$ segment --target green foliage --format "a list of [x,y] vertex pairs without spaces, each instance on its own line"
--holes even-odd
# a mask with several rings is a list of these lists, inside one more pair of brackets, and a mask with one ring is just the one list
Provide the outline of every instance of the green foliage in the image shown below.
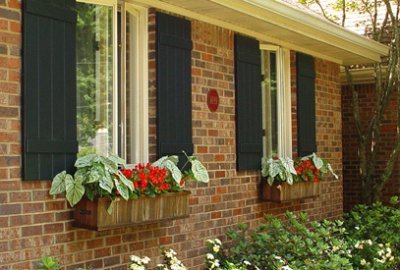
[[50,191],[51,195],[59,194],[65,192],[66,192],[66,198],[72,207],[80,201],[85,194],[88,199],[92,200],[96,197],[105,196],[115,197],[117,189],[124,199],[129,199],[129,190],[134,191],[133,183],[127,179],[118,169],[119,165],[125,166],[125,161],[115,156],[106,157],[95,154],[91,154],[78,158],[75,164],[77,170],[73,176],[68,174],[64,171],[58,174],[54,177]]
[[[398,203],[398,197],[391,198],[392,206],[386,206],[379,202],[369,205],[357,205],[352,211],[345,215],[345,226],[356,248],[354,249],[355,261],[357,265],[361,264],[362,259],[369,264],[370,268],[365,267],[366,269],[398,269],[400,265],[400,210],[396,206]],[[382,263],[375,261],[379,259],[381,262],[384,253],[385,261],[382,268]],[[387,253],[391,253],[394,259],[390,261],[391,256]],[[389,252],[388,247],[391,252]]]
[[337,221],[333,222],[326,220],[322,222],[310,222],[306,214],[302,213],[297,217],[292,213],[286,212],[287,222],[283,222],[278,218],[271,216],[265,216],[267,223],[261,225],[247,237],[248,229],[246,225],[239,225],[236,230],[230,230],[227,235],[234,243],[232,247],[227,250],[229,260],[237,263],[245,261],[249,261],[261,269],[275,269],[283,267],[289,267],[294,270],[299,269],[353,269],[350,259],[348,244],[345,238],[345,230],[341,221]]
[[38,268],[38,270],[57,270],[61,268],[61,267],[58,260],[55,258],[47,256],[43,256],[37,266]]
[[261,173],[263,177],[266,177],[269,185],[271,185],[275,182],[279,183],[286,182],[291,185],[295,182],[306,181],[318,181],[322,178],[323,174],[330,173],[337,179],[339,178],[334,172],[330,164],[325,160],[319,157],[314,153],[304,157],[298,158],[294,160],[288,157],[284,158],[280,157],[266,158],[262,158],[262,169]]

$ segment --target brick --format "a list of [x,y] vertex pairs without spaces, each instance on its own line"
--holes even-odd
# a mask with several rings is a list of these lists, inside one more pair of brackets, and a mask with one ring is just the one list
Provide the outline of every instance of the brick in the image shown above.
[[104,266],[107,267],[119,264],[120,262],[120,257],[118,256],[112,256],[114,257],[105,258],[104,261]]
[[[20,166],[20,157],[18,156],[0,156],[0,167],[5,167]],[[1,138],[1,134],[0,132],[0,136]]]
[[[18,108],[12,107],[8,107],[0,106],[0,117],[4,118],[8,118],[17,117],[19,116],[19,112]],[[1,136],[0,138],[1,140]]]
[[35,203],[24,203],[23,206],[23,213],[28,213],[43,212],[44,208],[44,203],[42,202],[37,202]]
[[0,205],[0,216],[8,215],[19,214],[21,213],[21,205],[19,204],[3,204],[5,205]]
[[25,192],[19,191],[21,192],[10,192],[9,194],[10,202],[27,202],[31,200],[32,199],[31,192]]
[[11,20],[15,20],[19,21],[20,19],[20,13],[16,11],[5,9],[0,7],[0,18],[10,19]]
[[8,54],[8,50],[7,45],[4,44],[0,44],[0,54],[7,55]]
[[39,213],[41,214],[37,214],[33,215],[34,223],[45,223],[54,222],[54,213]]
[[17,226],[21,226],[28,225],[32,224],[32,216],[28,215],[18,215],[16,216],[11,216],[10,219],[10,226],[12,227]]
[[64,224],[62,223],[53,223],[51,224],[47,224],[43,225],[44,233],[46,234],[59,233],[64,231]]
[[43,227],[40,225],[37,225],[33,226],[23,227],[21,228],[22,236],[28,236],[39,235],[43,234]]

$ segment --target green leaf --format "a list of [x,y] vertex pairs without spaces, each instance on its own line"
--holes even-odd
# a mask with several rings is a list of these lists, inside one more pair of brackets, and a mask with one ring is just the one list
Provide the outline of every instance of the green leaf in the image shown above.
[[105,171],[104,167],[100,164],[94,164],[90,169],[88,172],[88,179],[86,179],[86,183],[94,183],[99,181],[103,178],[105,177]]
[[117,174],[122,183],[131,191],[134,191],[134,185],[132,181],[128,179],[119,171],[118,170],[118,174]]
[[72,207],[78,203],[81,199],[85,193],[85,189],[81,182],[74,180],[72,176],[71,175],[67,175],[65,179],[66,187],[66,197],[68,201]]
[[111,215],[114,209],[115,204],[118,200],[119,202],[119,198],[112,198],[111,202],[108,208],[107,207],[107,212],[110,216]]
[[65,172],[67,171],[63,171],[59,173],[53,178],[53,179],[51,187],[49,194],[52,195],[58,194],[62,193],[66,191],[65,180],[66,176],[69,175]]
[[130,199],[129,198],[129,190],[127,186],[121,183],[117,185],[117,189],[119,192],[121,196],[122,197],[126,200]]
[[323,160],[314,153],[312,155],[312,160],[315,166],[318,170],[322,168],[324,164]]
[[179,161],[179,157],[175,155],[171,155],[173,156],[168,156],[168,160],[172,161],[175,165],[177,165]]
[[77,170],[74,175],[75,180],[80,182],[84,184],[88,182],[89,180],[89,173],[90,171],[88,167],[83,167],[85,168],[81,168],[77,169]]
[[111,155],[107,158],[116,164],[119,165],[125,165],[126,163],[127,162],[123,159],[115,155]]
[[75,167],[79,168],[91,166],[98,156],[97,154],[89,154],[77,159],[75,163]]
[[338,175],[335,174],[330,164],[328,162],[327,167],[330,173],[331,171],[332,175],[336,178],[334,179],[338,179]]
[[180,184],[180,182],[182,178],[182,174],[180,170],[173,162],[169,160],[165,160],[164,163],[165,167],[169,170],[172,175],[172,176],[176,183]]
[[281,162],[283,166],[286,170],[292,174],[297,175],[297,173],[294,167],[294,162],[291,158],[287,157],[285,158],[281,158],[279,159]]
[[116,174],[118,171],[118,164],[113,161],[110,159],[106,157],[101,156],[100,158],[100,162],[102,163],[106,170],[107,170],[112,173]]
[[267,179],[268,184],[271,186],[273,185],[274,180],[270,175]]
[[162,157],[153,163],[152,164],[153,167],[158,167],[162,169],[163,167],[164,169],[164,165],[163,165],[166,159],[167,161],[168,157],[169,156],[164,156]]
[[105,173],[99,180],[99,185],[101,188],[109,193],[113,193],[112,192],[114,185],[111,175],[107,172],[105,172]]
[[207,170],[203,164],[198,160],[193,160],[192,162],[191,160],[192,166],[192,171],[194,176],[196,180],[200,182],[207,183],[209,182],[209,175]]

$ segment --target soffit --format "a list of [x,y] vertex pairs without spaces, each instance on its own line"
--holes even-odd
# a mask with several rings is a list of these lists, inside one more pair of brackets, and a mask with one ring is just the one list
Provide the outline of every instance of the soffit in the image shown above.
[[145,5],[214,24],[247,35],[252,36],[263,42],[276,44],[293,50],[303,52],[324,59],[344,65],[369,63],[379,61],[381,56],[386,55],[388,50],[386,46],[338,26],[314,14],[293,7],[287,4],[273,0],[131,0]]

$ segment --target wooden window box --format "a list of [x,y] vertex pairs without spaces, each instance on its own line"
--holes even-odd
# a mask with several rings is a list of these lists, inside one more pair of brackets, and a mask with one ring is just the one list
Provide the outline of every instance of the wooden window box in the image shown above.
[[261,195],[262,199],[266,201],[277,202],[283,202],[295,200],[300,199],[316,197],[320,195],[321,191],[320,182],[295,182],[292,186],[286,183],[282,183],[278,184],[275,183],[271,186],[267,183],[265,179],[263,179],[261,185]]
[[154,197],[143,197],[135,199],[131,199],[127,200],[121,199],[115,203],[111,215],[107,213],[107,209],[112,201],[108,198],[101,198],[91,201],[85,198],[80,201],[75,207],[74,214],[74,226],[98,231],[138,224],[153,223],[166,220],[188,217],[189,213],[188,203],[190,192],[187,191],[172,193],[167,193]]

